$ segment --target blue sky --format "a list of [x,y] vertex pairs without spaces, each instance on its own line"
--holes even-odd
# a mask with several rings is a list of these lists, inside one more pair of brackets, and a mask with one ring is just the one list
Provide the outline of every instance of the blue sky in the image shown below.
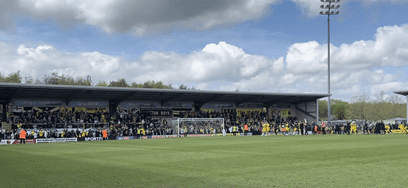
[[[0,0],[3,5],[0,9],[0,56],[0,71],[3,75],[20,70],[23,77],[29,75],[35,78],[54,72],[76,76],[91,75],[95,83],[101,80],[109,81],[125,78],[130,82],[142,82],[153,79],[177,86],[183,84],[201,89],[283,92],[302,92],[327,93],[327,17],[318,15],[320,0],[301,0],[195,1],[110,1],[12,1]],[[332,70],[332,93],[334,98],[349,100],[354,95],[364,92],[373,95],[382,90],[390,94],[394,90],[407,90],[408,54],[408,26],[406,22],[408,2],[400,0],[342,0],[339,15],[331,17]]]

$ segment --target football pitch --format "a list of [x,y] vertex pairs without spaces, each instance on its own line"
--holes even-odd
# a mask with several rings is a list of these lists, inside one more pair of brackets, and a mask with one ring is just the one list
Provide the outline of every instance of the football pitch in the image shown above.
[[408,183],[408,135],[402,134],[390,135],[343,135],[275,136],[263,137],[259,136],[235,137],[173,138],[138,140],[102,141],[67,143],[34,144],[18,145],[6,145],[0,146],[1,169],[0,182],[0,187],[406,187]]

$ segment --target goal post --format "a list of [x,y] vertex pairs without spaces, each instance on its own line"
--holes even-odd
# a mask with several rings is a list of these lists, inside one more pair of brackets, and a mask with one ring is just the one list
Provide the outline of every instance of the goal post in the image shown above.
[[177,137],[191,135],[193,134],[196,135],[208,135],[219,134],[223,133],[225,127],[224,126],[224,118],[178,118],[177,121]]

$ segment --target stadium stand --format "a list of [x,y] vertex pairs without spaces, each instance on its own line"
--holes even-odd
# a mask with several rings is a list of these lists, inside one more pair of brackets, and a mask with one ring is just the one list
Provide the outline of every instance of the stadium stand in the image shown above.
[[[3,135],[12,135],[16,138],[17,130],[23,128],[34,137],[39,137],[41,132],[42,137],[90,137],[100,135],[103,129],[107,129],[109,136],[124,137],[122,136],[143,135],[174,135],[177,130],[172,122],[178,118],[223,118],[225,122],[225,128],[228,133],[233,125],[238,125],[241,133],[244,124],[248,125],[250,131],[254,134],[260,134],[262,127],[262,121],[268,121],[271,126],[285,124],[289,127],[295,128],[297,122],[306,120],[312,126],[318,115],[317,100],[327,96],[327,94],[293,94],[256,92],[235,92],[213,91],[127,88],[48,85],[36,85],[0,83],[0,102],[2,106],[2,117],[9,125]],[[221,129],[210,124],[203,125],[202,121],[194,133],[201,134],[208,133],[215,129]]]

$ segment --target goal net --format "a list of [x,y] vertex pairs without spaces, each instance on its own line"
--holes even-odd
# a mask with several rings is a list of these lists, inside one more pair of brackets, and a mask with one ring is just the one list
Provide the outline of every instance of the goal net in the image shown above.
[[223,133],[224,125],[224,119],[222,118],[178,118],[177,121],[177,126],[176,128],[179,136],[195,135],[200,136],[200,135],[205,136],[211,136],[214,134],[221,134]]

